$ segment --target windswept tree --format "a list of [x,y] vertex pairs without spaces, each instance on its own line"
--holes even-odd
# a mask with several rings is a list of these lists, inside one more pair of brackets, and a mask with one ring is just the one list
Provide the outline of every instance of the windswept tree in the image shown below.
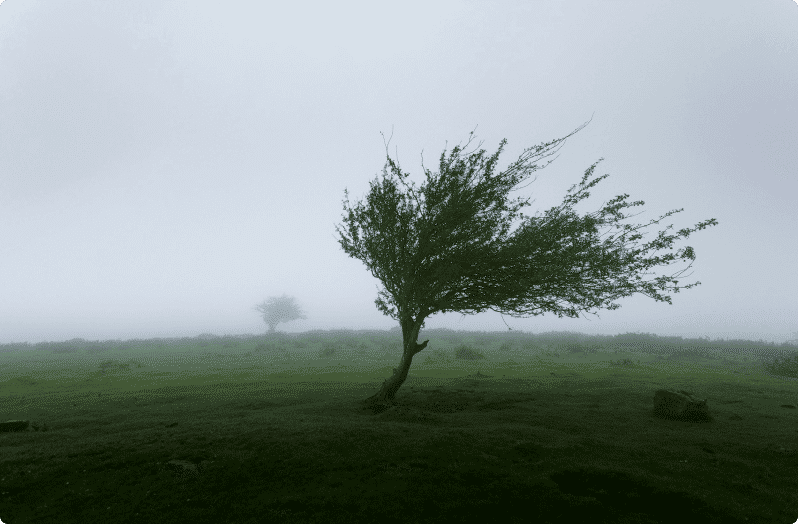
[[288,322],[298,319],[306,319],[302,312],[295,303],[293,298],[284,295],[281,297],[271,297],[269,301],[256,306],[256,310],[262,313],[264,320],[269,327],[269,332],[273,333],[277,324]]
[[[674,275],[643,282],[640,276],[645,268],[669,264],[677,258],[694,261],[696,255],[691,247],[661,257],[643,258],[650,250],[673,247],[673,239],[718,223],[714,218],[696,225],[694,229],[681,229],[676,236],[666,236],[663,230],[655,240],[639,248],[634,241],[643,237],[635,231],[645,226],[617,225],[626,217],[619,210],[645,202],[625,203],[629,195],[617,196],[598,211],[580,216],[571,207],[589,195],[588,190],[609,174],[586,183],[599,161],[586,170],[576,194],[572,185],[562,204],[534,218],[517,212],[529,201],[507,201],[508,193],[539,166],[529,163],[583,128],[586,123],[566,137],[527,150],[507,170],[496,175],[493,170],[506,140],[502,141],[496,154],[485,160],[483,149],[462,159],[457,145],[446,160],[444,148],[437,175],[424,168],[427,179],[418,192],[404,181],[408,177],[388,155],[381,182],[375,176],[365,202],[350,208],[345,188],[344,212],[345,232],[337,227],[340,245],[349,256],[361,260],[384,287],[374,302],[380,311],[398,321],[402,331],[403,351],[398,365],[375,394],[364,401],[376,411],[394,402],[394,397],[406,378],[414,356],[424,349],[430,340],[417,344],[418,335],[429,315],[454,311],[469,315],[491,310],[516,317],[549,313],[576,318],[581,311],[605,307],[610,310],[621,307],[612,300],[638,293],[672,304],[670,296],[661,296],[656,290],[681,289],[666,286],[693,264]],[[625,232],[601,240],[598,229],[612,227]],[[511,222],[520,216],[520,226],[510,234]],[[664,214],[656,223],[682,209]],[[406,188],[404,192],[397,187],[397,179]]]

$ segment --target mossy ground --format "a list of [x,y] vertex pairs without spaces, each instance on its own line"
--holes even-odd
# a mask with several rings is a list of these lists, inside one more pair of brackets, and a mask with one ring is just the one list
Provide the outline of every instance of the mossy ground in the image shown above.
[[[376,414],[361,408],[360,401],[372,394],[399,359],[397,336],[381,341],[375,337],[277,340],[195,345],[185,352],[130,347],[99,352],[0,354],[0,419],[31,419],[40,430],[0,434],[0,520],[6,523],[181,522],[484,522],[487,514],[502,522],[654,522],[793,523],[798,516],[795,472],[798,468],[798,382],[792,360],[686,350],[592,347],[589,343],[545,344],[487,337],[435,340],[416,359],[393,407]],[[710,423],[673,422],[652,415],[654,391],[662,387],[684,389],[707,400],[713,419]]]

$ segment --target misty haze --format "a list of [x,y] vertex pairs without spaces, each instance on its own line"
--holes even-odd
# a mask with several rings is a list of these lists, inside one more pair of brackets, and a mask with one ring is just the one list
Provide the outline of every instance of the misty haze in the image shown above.
[[789,0],[752,3],[542,2],[257,3],[172,0],[135,2],[0,0],[0,522],[271,522],[652,522],[795,523],[798,518],[798,309],[795,123],[798,119],[798,4]]

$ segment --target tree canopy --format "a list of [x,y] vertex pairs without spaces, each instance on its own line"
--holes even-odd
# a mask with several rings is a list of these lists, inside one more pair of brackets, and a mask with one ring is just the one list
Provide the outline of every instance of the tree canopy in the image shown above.
[[269,332],[274,332],[277,324],[288,322],[298,319],[306,319],[299,307],[295,304],[294,299],[284,294],[282,297],[270,297],[269,301],[256,306],[256,310],[262,313],[264,320],[269,327]]
[[[519,209],[529,205],[528,199],[507,200],[509,192],[540,167],[530,160],[550,156],[550,149],[583,128],[585,124],[566,137],[528,149],[506,170],[495,175],[496,162],[507,140],[502,140],[496,153],[486,159],[484,149],[462,157],[460,147],[456,145],[447,159],[444,148],[436,175],[425,168],[426,180],[418,191],[406,182],[407,176],[388,154],[382,180],[374,179],[365,201],[351,207],[345,190],[343,230],[337,226],[340,245],[349,256],[361,260],[384,287],[374,302],[379,310],[400,322],[405,346],[402,365],[425,346],[416,344],[418,333],[428,315],[453,311],[472,315],[489,309],[515,317],[548,313],[576,317],[584,310],[621,307],[612,301],[638,292],[672,305],[671,297],[657,292],[688,289],[701,282],[679,287],[677,278],[693,264],[678,273],[646,281],[639,276],[650,267],[669,264],[678,259],[694,261],[696,255],[691,247],[659,257],[644,258],[649,251],[672,247],[675,239],[718,223],[714,218],[668,236],[662,230],[656,239],[639,247],[635,241],[643,237],[636,231],[683,209],[673,210],[646,225],[619,225],[618,221],[628,218],[621,209],[645,204],[641,201],[626,203],[627,194],[617,196],[599,210],[581,216],[572,210],[575,204],[590,196],[589,190],[609,174],[588,181],[600,159],[586,170],[576,193],[572,185],[561,205],[548,210],[541,216],[525,216]],[[599,228],[624,231],[601,239]],[[511,232],[512,221],[521,218],[520,226]]]

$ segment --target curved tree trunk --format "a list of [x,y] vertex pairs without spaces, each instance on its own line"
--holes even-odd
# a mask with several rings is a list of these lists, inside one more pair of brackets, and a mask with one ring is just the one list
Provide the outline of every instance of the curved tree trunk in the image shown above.
[[399,389],[405,381],[414,356],[425,348],[430,340],[425,341],[421,344],[417,344],[418,333],[420,329],[421,321],[413,322],[409,320],[402,323],[403,335],[403,353],[398,367],[393,369],[393,374],[384,381],[378,392],[364,400],[364,404],[376,414],[395,404],[394,397]]

